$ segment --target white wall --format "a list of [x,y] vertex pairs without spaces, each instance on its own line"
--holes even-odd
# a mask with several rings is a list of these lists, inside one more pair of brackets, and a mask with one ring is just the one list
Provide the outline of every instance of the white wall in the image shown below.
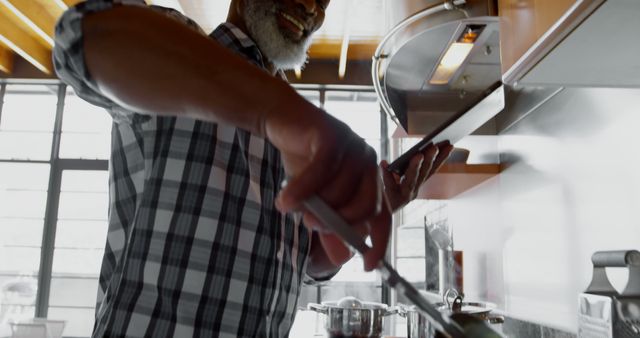
[[[575,332],[577,324],[576,312],[577,295],[585,289],[591,278],[590,256],[597,250],[640,249],[640,90],[606,89],[567,89],[495,139],[495,147],[507,168],[497,177],[449,202],[449,219],[454,228],[456,249],[465,251],[465,290],[469,296],[491,300],[516,317]],[[612,282],[621,289],[626,281],[625,272],[614,271]]]

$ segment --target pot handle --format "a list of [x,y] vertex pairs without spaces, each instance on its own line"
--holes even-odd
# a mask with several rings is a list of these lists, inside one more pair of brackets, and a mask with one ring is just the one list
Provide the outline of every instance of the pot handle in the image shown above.
[[505,320],[505,317],[503,316],[490,316],[487,318],[487,322],[491,324],[503,324]]
[[407,318],[408,311],[408,307],[402,304],[398,304],[400,305],[396,306],[396,310],[398,315],[403,318]]
[[328,309],[325,305],[314,303],[309,303],[307,306],[307,310],[309,310],[324,314],[326,314],[328,313]]
[[387,308],[383,315],[383,317],[384,317],[395,314],[401,314],[402,312],[399,306],[395,306]]

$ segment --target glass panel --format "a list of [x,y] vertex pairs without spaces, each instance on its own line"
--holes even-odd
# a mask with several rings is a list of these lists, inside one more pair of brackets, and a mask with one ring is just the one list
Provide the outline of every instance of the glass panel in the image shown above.
[[400,275],[406,279],[411,282],[424,282],[426,277],[425,272],[425,258],[398,258],[396,261],[396,268]]
[[98,133],[105,134],[109,134],[112,126],[112,120],[110,115],[104,108],[93,105],[76,96],[73,92],[68,92],[65,101],[62,130],[64,132]]
[[33,190],[46,191],[48,187],[50,166],[47,164],[35,164],[13,163],[0,163],[0,189],[14,189]]
[[49,165],[41,164],[0,163],[0,338],[10,335],[9,321],[14,321],[34,316],[38,273],[40,261],[42,236],[44,224],[44,217],[49,177]]
[[315,105],[315,106],[320,107],[320,93],[319,91],[311,90],[298,90],[298,93],[304,97],[306,99]]
[[48,313],[48,318],[54,320],[64,320],[66,323],[63,333],[63,337],[90,337],[93,329],[95,312],[94,307],[88,308],[76,308],[54,307],[50,307]]
[[61,192],[60,197],[60,205],[58,215],[59,220],[106,220],[108,208],[108,195],[106,192],[102,193],[68,192]]
[[108,191],[108,178],[109,176],[107,171],[89,171],[69,170],[65,170],[62,175],[62,181],[61,192],[100,192],[104,193]]
[[49,318],[67,321],[64,336],[69,337],[89,337],[93,327],[99,276],[108,226],[107,220],[108,200],[108,173],[104,171],[93,171],[67,170],[62,173],[60,204],[53,261],[49,314]]
[[397,233],[397,258],[408,257],[413,257],[413,258],[425,256],[425,233],[424,228],[414,229],[408,229],[399,228],[396,233]]
[[5,131],[30,131],[53,132],[56,111],[57,95],[55,91],[50,92],[47,87],[36,85],[16,87],[8,84],[5,95],[0,124],[0,130]]
[[102,159],[109,159],[111,138],[110,133],[112,124],[112,120],[109,114],[103,108],[95,106],[79,98],[71,92],[66,97],[64,110],[60,154],[60,158]]
[[47,194],[46,192],[36,191],[4,190],[0,192],[0,218],[20,218],[37,219],[44,218]]
[[331,114],[345,123],[359,135],[366,139],[380,139],[380,109],[375,94],[371,93],[351,92],[327,92],[326,96],[325,109]]
[[4,131],[0,131],[0,159],[29,160],[38,160],[45,161],[51,158],[52,133],[40,132],[26,132]]
[[110,134],[91,134],[87,133],[83,134],[77,133],[63,133],[61,139],[60,158],[83,159],[108,159],[110,156],[110,143],[111,141]]
[[0,158],[4,159],[43,160],[49,160],[51,151],[52,135],[55,120],[57,97],[57,86],[27,85],[7,85],[0,120]]

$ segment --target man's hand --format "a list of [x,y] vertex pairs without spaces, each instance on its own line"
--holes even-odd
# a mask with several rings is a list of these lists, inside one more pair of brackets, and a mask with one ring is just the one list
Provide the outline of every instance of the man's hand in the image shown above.
[[431,145],[425,149],[422,153],[417,154],[412,158],[408,167],[405,173],[402,177],[388,170],[389,163],[385,161],[381,161],[382,174],[385,188],[385,193],[390,203],[391,208],[394,212],[416,198],[420,187],[427,179],[437,172],[449,156],[454,147],[447,142],[442,142],[435,145]]
[[[280,212],[303,211],[304,223],[309,227],[316,229],[324,229],[323,225],[310,213],[303,209],[302,202],[315,193],[337,211],[349,224],[353,224],[363,236],[371,236],[372,248],[364,257],[366,270],[372,270],[385,254],[391,228],[391,219],[388,205],[383,202],[383,187],[376,161],[375,151],[343,123],[307,102],[302,102],[293,97],[282,103],[278,113],[268,114],[264,121],[264,133],[268,139],[281,153],[286,172],[291,178],[278,197],[276,204]],[[319,238],[329,259],[336,264],[341,264],[352,255],[339,238],[332,234],[323,233]],[[286,112],[296,112],[292,116]]]

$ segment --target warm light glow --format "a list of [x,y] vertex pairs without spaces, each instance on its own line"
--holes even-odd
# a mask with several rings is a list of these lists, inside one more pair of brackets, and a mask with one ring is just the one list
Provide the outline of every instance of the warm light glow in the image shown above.
[[53,1],[57,6],[63,10],[67,10],[68,8],[68,6],[61,0],[53,0]]
[[468,43],[454,42],[449,48],[442,58],[429,83],[432,84],[448,84],[451,78],[466,59],[475,44],[471,43]]
[[464,61],[470,52],[473,47],[473,43],[462,43],[456,42],[451,45],[448,50],[443,57],[440,64],[444,67],[459,67]]
[[300,80],[302,76],[302,71],[301,67],[295,67],[294,71],[295,73],[296,79]]

